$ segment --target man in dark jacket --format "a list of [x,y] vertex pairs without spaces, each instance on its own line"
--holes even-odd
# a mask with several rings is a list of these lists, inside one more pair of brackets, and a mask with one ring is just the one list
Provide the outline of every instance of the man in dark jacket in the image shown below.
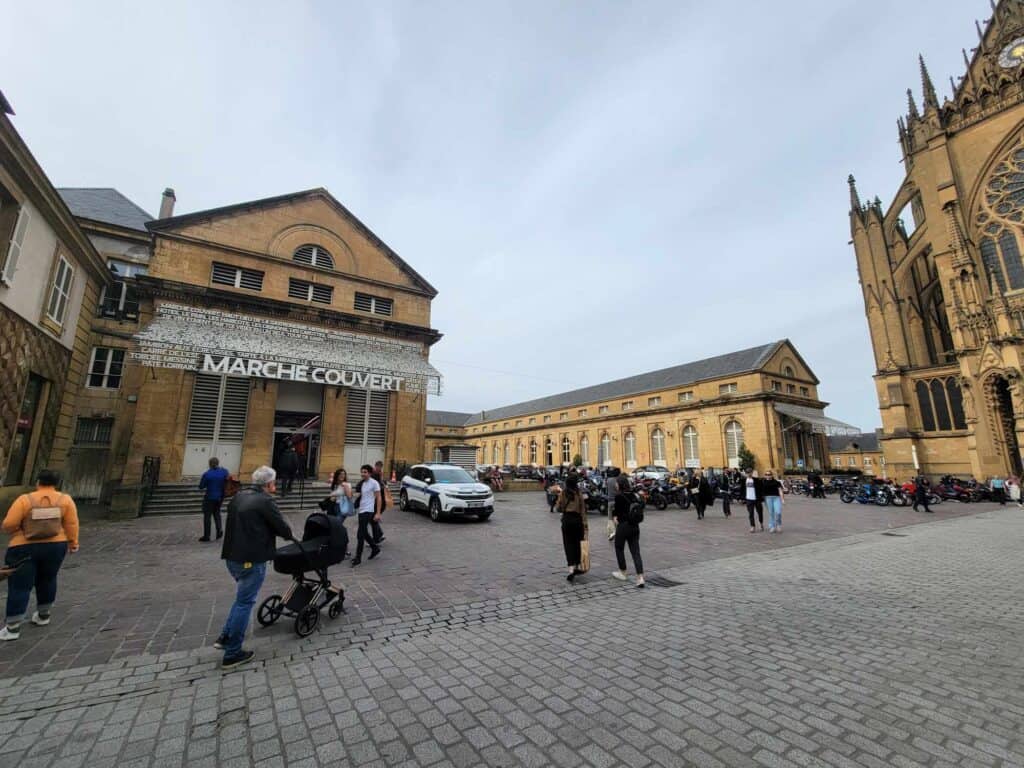
[[293,445],[289,441],[286,445],[279,458],[278,463],[282,479],[281,495],[283,497],[291,492],[294,481],[299,469],[299,457]]
[[265,577],[267,561],[272,560],[276,551],[276,537],[292,540],[293,536],[290,526],[282,516],[273,497],[276,487],[276,471],[263,465],[252,473],[252,487],[241,490],[234,497],[228,507],[222,552],[227,568],[237,584],[236,597],[221,633],[213,647],[224,650],[222,667],[228,668],[243,664],[251,659],[255,652],[243,650],[242,645],[255,602]]
[[219,466],[219,459],[215,457],[209,459],[209,468],[202,476],[198,487],[204,491],[203,508],[203,535],[198,541],[203,542],[209,542],[211,531],[211,518],[215,523],[217,540],[223,537],[220,510],[225,494],[225,487],[230,473],[224,468]]

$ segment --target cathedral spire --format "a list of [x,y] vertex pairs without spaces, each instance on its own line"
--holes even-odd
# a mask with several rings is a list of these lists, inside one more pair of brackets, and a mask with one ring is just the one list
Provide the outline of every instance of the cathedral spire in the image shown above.
[[850,194],[851,209],[858,212],[862,210],[862,206],[859,197],[854,176],[852,174],[848,176],[848,182]]
[[932,107],[938,110],[939,104],[934,86],[922,55],[919,54],[919,60],[921,73],[924,104],[925,110]]
[[911,89],[907,88],[908,110],[908,122],[912,123],[912,122],[921,118]]

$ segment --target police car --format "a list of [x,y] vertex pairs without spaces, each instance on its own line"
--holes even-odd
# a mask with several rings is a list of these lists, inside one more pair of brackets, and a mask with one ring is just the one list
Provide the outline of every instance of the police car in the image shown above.
[[473,516],[481,522],[489,519],[494,509],[494,497],[490,487],[477,481],[464,469],[455,465],[430,463],[413,466],[402,479],[399,503],[401,510],[421,509],[429,512],[431,519],[438,521],[451,516]]

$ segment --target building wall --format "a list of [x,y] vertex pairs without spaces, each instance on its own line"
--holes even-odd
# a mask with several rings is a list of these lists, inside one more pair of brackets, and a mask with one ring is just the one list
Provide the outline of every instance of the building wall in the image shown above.
[[884,473],[892,478],[887,471],[887,467],[883,462],[883,453],[879,451],[866,451],[851,449],[848,450],[831,451],[829,468],[836,470],[857,470],[866,475],[882,477]]

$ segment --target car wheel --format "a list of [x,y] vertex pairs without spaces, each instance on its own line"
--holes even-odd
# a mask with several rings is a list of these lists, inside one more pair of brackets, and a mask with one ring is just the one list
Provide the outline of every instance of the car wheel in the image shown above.
[[440,521],[442,517],[441,505],[439,499],[436,497],[432,497],[429,504],[429,513],[432,520],[436,522]]
[[402,511],[408,511],[409,507],[409,501],[407,492],[404,490],[400,492],[399,502],[399,506]]

